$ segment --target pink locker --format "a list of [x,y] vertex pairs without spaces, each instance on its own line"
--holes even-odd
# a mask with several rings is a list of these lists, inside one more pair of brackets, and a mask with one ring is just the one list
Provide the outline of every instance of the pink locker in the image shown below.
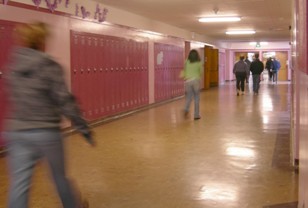
[[143,105],[148,104],[148,46],[146,42],[142,43],[142,61],[141,65],[142,69],[142,103]]
[[113,115],[116,111],[116,64],[115,59],[116,61],[115,50],[115,40],[114,38],[110,36],[109,38],[110,40],[110,52],[109,50],[110,55],[110,59],[109,61],[111,62],[110,75],[109,89],[111,101],[111,112]]
[[158,55],[158,45],[156,42],[154,45],[154,98],[156,102],[158,99],[158,70],[157,61],[158,57],[157,59]]
[[3,75],[5,72],[5,66],[8,60],[8,57],[10,53],[10,51],[13,45],[13,29],[15,25],[15,23],[6,21],[0,21],[0,49],[1,47],[0,54],[0,150],[5,147],[4,146],[4,142],[2,137],[1,139],[1,132],[3,128],[4,117],[9,107],[7,101],[7,97],[5,91],[5,87],[3,81]]
[[130,52],[131,54],[131,61],[132,73],[132,77],[131,77],[133,81],[132,84],[133,84],[132,99],[132,106],[134,109],[137,105],[138,89],[138,81],[136,65],[137,59],[136,55],[137,45],[135,41],[131,40],[131,47],[132,47]]
[[125,72],[125,61],[124,40],[122,37],[119,41],[119,51],[118,55],[119,69],[119,78],[120,100],[120,111],[126,111],[126,104],[125,106],[126,98],[126,94],[125,96],[126,90],[126,86],[125,79],[126,81]]
[[93,39],[93,53],[92,60],[93,66],[92,70],[93,89],[92,87],[93,93],[92,92],[93,97],[92,99],[93,105],[93,119],[99,119],[100,117],[100,112],[99,93],[99,86],[100,82],[99,78],[100,74],[99,67],[99,39],[96,35]]
[[70,48],[71,46],[71,90],[72,92],[76,97],[78,101],[80,100],[79,89],[79,82],[78,77],[79,79],[78,72],[79,68],[78,67],[78,60],[79,55],[78,51],[80,42],[80,38],[78,34],[72,31],[71,30],[71,35],[70,39],[71,43]]
[[105,92],[106,110],[106,115],[110,115],[111,113],[111,104],[110,81],[111,62],[110,59],[111,55],[110,53],[111,41],[110,41],[108,36],[106,36],[105,43],[105,47],[104,51],[105,55],[105,72],[104,70],[105,78]]
[[121,112],[121,67],[120,58],[121,60],[120,53],[121,53],[120,48],[120,38],[115,38],[115,46],[114,55],[115,73],[115,77],[114,81],[115,85],[115,112],[117,113]]
[[78,49],[79,53],[78,55],[79,65],[79,74],[78,72],[79,80],[79,87],[80,93],[79,91],[80,96],[80,100],[82,107],[84,111],[84,116],[85,118],[89,118],[89,104],[87,98],[87,90],[88,86],[87,79],[87,64],[86,60],[87,38],[84,34],[80,34],[81,41]]
[[135,88],[134,84],[134,80],[133,63],[133,44],[131,40],[130,40],[127,42],[128,46],[128,72],[129,90],[129,107],[131,110],[134,106],[134,88]]
[[131,109],[131,101],[132,87],[131,83],[132,81],[130,77],[131,76],[130,61],[130,53],[129,40],[125,40],[125,44],[124,42],[125,48],[125,72],[126,76],[125,78],[125,82],[126,90],[125,88],[126,93],[125,100],[126,105],[126,109]]
[[87,113],[87,118],[88,120],[92,120],[93,118],[93,106],[92,97],[93,99],[92,92],[92,76],[91,72],[92,72],[91,66],[92,66],[91,60],[92,46],[92,38],[89,34],[85,34],[86,43],[85,44],[86,49],[85,50],[85,55],[84,59],[85,65],[84,71],[85,70],[84,76],[85,84],[85,98]]
[[141,43],[139,42],[134,42],[136,43],[135,60],[135,64],[136,68],[137,90],[136,89],[137,94],[136,96],[137,106],[139,106],[141,105],[142,89],[142,85],[141,62],[140,64],[141,56]]
[[100,36],[99,41],[98,57],[99,67],[99,73],[98,77],[99,81],[98,90],[99,93],[98,98],[100,109],[100,116],[103,117],[106,115],[106,103],[105,94],[106,90],[105,85],[106,82],[105,77],[105,58],[106,60],[105,53],[105,41],[104,36]]

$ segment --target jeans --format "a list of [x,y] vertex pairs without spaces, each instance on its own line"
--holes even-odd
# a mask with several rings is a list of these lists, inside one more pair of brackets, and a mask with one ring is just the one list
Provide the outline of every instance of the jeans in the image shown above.
[[237,72],[236,75],[236,87],[239,92],[241,90],[243,93],[245,89],[245,82],[246,76],[247,76],[245,72]]
[[260,85],[260,75],[258,74],[254,74],[253,77],[253,91],[254,93],[258,93]]
[[278,74],[277,71],[273,71],[273,82],[276,82],[277,83]]
[[184,109],[185,112],[188,112],[193,98],[194,96],[194,118],[198,118],[200,117],[199,112],[200,91],[200,81],[198,80],[190,80],[192,81],[188,81],[185,83],[186,97],[186,101]]
[[34,167],[40,158],[45,158],[49,167],[64,208],[77,208],[77,201],[74,195],[68,179],[66,177],[64,159],[64,155],[62,137],[59,129],[31,129],[33,130],[28,130],[5,132],[4,135],[7,142],[8,152],[8,161],[10,180],[9,198],[8,203],[8,208],[27,208],[28,206],[29,190]]

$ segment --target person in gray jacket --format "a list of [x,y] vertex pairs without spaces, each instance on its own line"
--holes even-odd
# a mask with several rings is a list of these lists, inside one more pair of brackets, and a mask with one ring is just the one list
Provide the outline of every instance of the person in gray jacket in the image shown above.
[[260,76],[264,69],[264,64],[259,59],[259,54],[255,54],[255,60],[251,63],[250,68],[251,73],[252,71],[253,81],[253,91],[256,96],[259,92],[260,82],[261,81]]
[[236,83],[237,95],[238,97],[241,90],[241,94],[244,94],[245,86],[245,80],[247,76],[248,67],[246,63],[244,61],[244,56],[240,56],[240,60],[234,64],[233,71],[236,77]]
[[6,83],[9,98],[10,112],[6,119],[6,129],[4,133],[4,137],[6,141],[8,150],[8,163],[10,179],[10,184],[8,204],[8,208],[24,208],[28,207],[29,190],[31,185],[31,178],[35,164],[43,157],[50,168],[51,173],[64,208],[74,208],[79,207],[79,202],[68,179],[65,172],[63,140],[60,129],[60,123],[62,115],[69,118],[77,129],[87,140],[90,144],[94,145],[94,141],[90,130],[86,122],[82,117],[79,109],[72,94],[69,92],[64,79],[62,67],[55,61],[43,52],[45,48],[45,40],[49,33],[47,26],[43,23],[35,23],[35,24],[19,26],[17,31],[23,45],[22,47],[16,47],[11,56],[6,77]]

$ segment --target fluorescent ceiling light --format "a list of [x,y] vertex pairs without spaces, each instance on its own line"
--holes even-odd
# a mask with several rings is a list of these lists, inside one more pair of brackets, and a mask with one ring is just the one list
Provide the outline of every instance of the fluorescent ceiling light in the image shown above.
[[232,16],[230,17],[222,16],[219,16],[215,17],[207,17],[201,18],[200,17],[199,22],[232,22],[239,21],[242,19],[239,17]]
[[236,30],[232,31],[227,31],[226,34],[230,35],[245,34],[253,34],[257,33],[253,30]]

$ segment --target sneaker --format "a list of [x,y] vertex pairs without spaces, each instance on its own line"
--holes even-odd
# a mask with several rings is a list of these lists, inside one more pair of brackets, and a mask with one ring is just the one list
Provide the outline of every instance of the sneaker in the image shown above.
[[198,120],[202,118],[199,116],[200,117],[195,117],[194,120]]
[[243,95],[246,93],[243,91],[240,93]]

